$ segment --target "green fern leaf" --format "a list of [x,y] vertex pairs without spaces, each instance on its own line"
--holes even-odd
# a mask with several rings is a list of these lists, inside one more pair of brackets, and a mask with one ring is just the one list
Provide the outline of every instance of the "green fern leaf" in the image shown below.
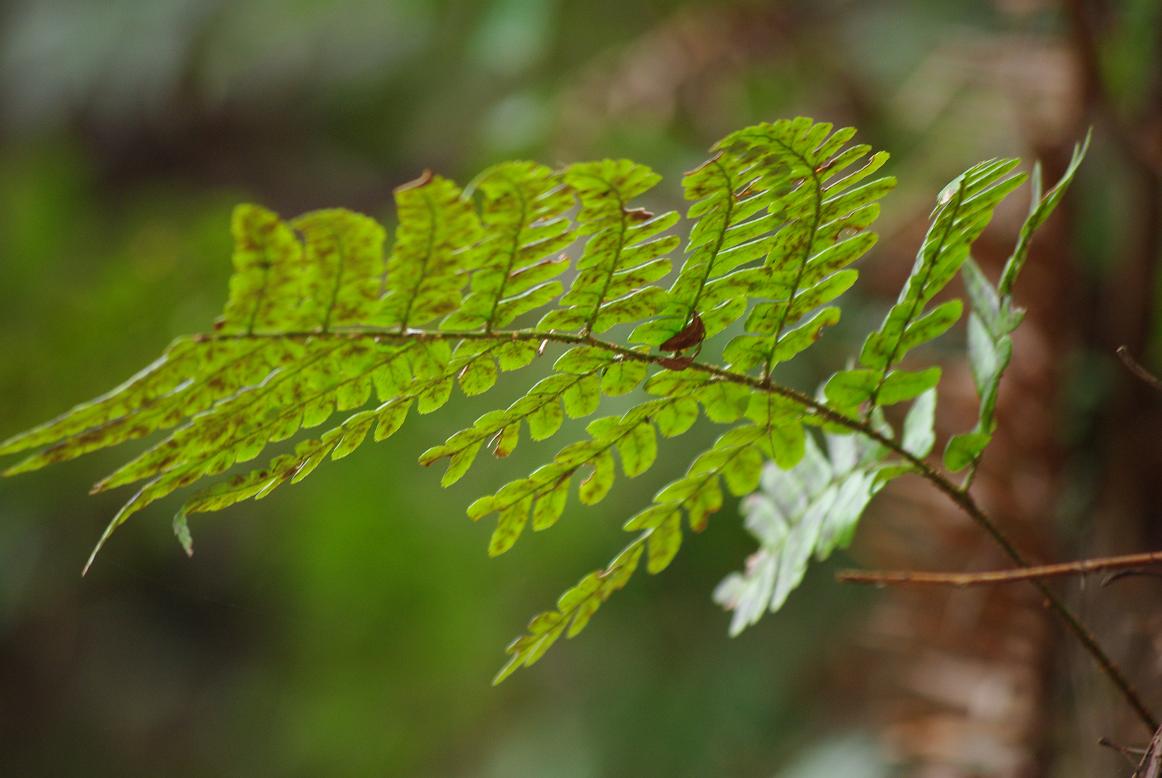
[[206,341],[196,337],[184,337],[173,342],[158,360],[123,384],[97,399],[77,406],[58,418],[0,443],[0,455],[12,454],[42,446],[46,449],[6,469],[4,476],[37,469],[175,426],[188,416],[200,412],[244,387],[258,383],[277,366],[294,357],[286,342]]
[[664,296],[662,290],[651,284],[670,273],[671,263],[663,258],[678,246],[678,236],[658,236],[678,222],[678,215],[672,211],[657,217],[641,208],[630,208],[630,202],[656,185],[660,177],[647,167],[625,160],[573,164],[566,169],[562,178],[580,200],[581,206],[577,221],[578,234],[592,234],[576,266],[578,273],[570,290],[560,301],[562,307],[549,312],[537,327],[541,329],[603,333],[616,325],[640,321],[653,315]]
[[684,175],[683,186],[686,198],[695,202],[687,212],[688,219],[696,219],[687,239],[684,261],[656,316],[634,330],[630,341],[656,346],[670,341],[697,321],[703,329],[703,338],[713,337],[744,314],[751,289],[759,280],[754,271],[746,272],[740,269],[759,260],[765,255],[769,237],[762,237],[772,227],[772,221],[764,212],[770,200],[759,170],[748,160],[720,151],[702,166]]
[[758,621],[765,612],[777,612],[802,581],[812,556],[822,562],[836,549],[849,545],[860,517],[873,496],[887,483],[880,473],[885,470],[886,452],[881,446],[850,436],[827,436],[827,453],[822,451],[812,436],[807,438],[803,459],[789,470],[770,463],[762,472],[762,489],[744,500],[745,527],[760,543],[759,550],[748,559],[746,571],[729,575],[716,589],[714,599],[733,613],[729,632],[733,637]]
[[476,521],[493,513],[498,514],[498,523],[488,551],[493,557],[509,550],[522,533],[536,502],[550,496],[564,508],[564,499],[556,492],[581,471],[589,473],[579,484],[578,497],[583,504],[592,505],[601,502],[608,494],[616,479],[615,452],[620,459],[624,475],[631,478],[642,474],[655,462],[657,450],[652,417],[678,402],[678,398],[659,398],[642,404],[620,417],[598,418],[587,425],[588,438],[568,445],[561,449],[550,463],[539,468],[528,477],[508,483],[492,495],[480,498],[468,507],[468,516]]
[[255,458],[268,444],[291,438],[300,428],[320,425],[336,410],[349,410],[363,404],[370,398],[373,372],[390,368],[391,363],[409,353],[406,348],[363,340],[331,342],[308,341],[303,344],[304,357],[292,367],[273,372],[261,385],[244,390],[191,419],[163,441],[102,480],[93,489],[99,491],[147,479],[147,483],[116,514],[94,550],[94,556],[114,530],[134,514],[158,500],[205,477],[221,474],[235,464]]
[[[386,234],[384,229],[369,217],[339,209],[329,209],[309,213],[292,221],[289,226],[302,237],[305,271],[300,274],[309,286],[305,296],[315,301],[313,308],[321,311],[317,326],[323,333],[332,329],[369,323],[377,318],[381,309],[380,279],[386,271],[383,249]],[[287,324],[279,323],[278,327],[285,329]]]
[[235,208],[232,225],[235,248],[233,257],[234,271],[229,283],[229,291],[223,314],[214,327],[224,334],[247,334],[284,330],[308,331],[318,326],[323,319],[323,303],[321,296],[323,269],[315,265],[291,227],[280,220],[275,213],[256,205],[242,205]]
[[1088,133],[1083,143],[1075,148],[1070,162],[1060,180],[1042,197],[1040,166],[1034,167],[1032,203],[1029,214],[1020,230],[1017,242],[1003,269],[999,285],[995,289],[974,262],[967,260],[962,272],[971,307],[968,325],[968,354],[975,385],[980,399],[977,424],[973,430],[953,436],[949,441],[944,456],[945,466],[954,472],[972,466],[967,481],[971,482],[975,466],[991,439],[996,427],[995,411],[1000,382],[1012,356],[1012,334],[1023,319],[1023,311],[1013,305],[1012,292],[1017,278],[1028,256],[1029,247],[1034,233],[1049,217],[1068,189],[1087,152],[1091,137]]
[[397,188],[394,194],[399,223],[393,248],[384,273],[379,278],[383,300],[383,311],[378,323],[403,330],[428,324],[460,307],[465,274],[478,266],[481,261],[478,246],[481,229],[476,211],[455,183],[426,171],[420,178]]
[[[690,468],[624,524],[637,538],[605,568],[581,579],[513,643],[497,681],[539,659],[560,636],[574,637],[643,563],[651,575],[669,567],[689,531],[701,532],[727,499],[763,489],[745,502],[748,526],[761,542],[752,565],[720,586],[718,598],[735,608],[733,633],[780,606],[802,579],[807,563],[849,543],[863,509],[885,482],[908,471],[928,473],[939,366],[899,368],[910,351],[944,333],[961,318],[962,303],[933,301],[962,268],[970,299],[969,352],[981,403],[977,429],[953,438],[945,455],[950,467],[974,466],[995,425],[995,396],[1020,316],[1010,296],[1033,233],[1063,196],[1086,150],[1080,148],[1061,182],[1035,203],[996,289],[967,257],[999,202],[1023,179],[1006,159],[970,168],[943,192],[909,280],[880,328],[867,338],[857,365],[830,378],[825,404],[772,381],[773,370],[809,348],[841,315],[836,301],[857,279],[852,264],[872,248],[880,200],[896,182],[876,175],[888,156],[851,142],[855,132],[801,118],[748,127],[715,144],[711,160],[682,178],[691,224],[674,282],[665,291],[656,285],[671,272],[677,214],[654,216],[633,204],[660,181],[656,173],[626,159],[574,164],[559,172],[531,162],[505,162],[486,170],[466,190],[430,172],[394,191],[399,226],[387,255],[384,229],[365,216],[341,210],[316,211],[286,222],[260,206],[242,205],[233,214],[234,266],[224,311],[211,332],[175,340],[156,362],[111,392],[0,444],[0,456],[32,451],[3,473],[9,476],[158,432],[161,439],[97,484],[95,490],[141,484],[102,534],[93,556],[129,517],[185,487],[198,487],[173,518],[173,530],[187,553],[192,551],[188,517],[264,496],[399,430],[411,412],[433,413],[459,391],[473,397],[492,390],[502,373],[529,367],[550,343],[567,346],[548,374],[506,407],[490,411],[419,456],[422,464],[446,463],[444,486],[460,481],[485,449],[506,458],[523,438],[548,440],[570,419],[589,418],[603,398],[645,390],[623,414],[592,419],[583,439],[563,446],[548,463],[469,506],[471,519],[497,515],[488,553],[509,551],[529,526],[540,532],[559,522],[575,482],[581,504],[606,499],[619,476],[643,477],[659,458],[659,439],[684,435],[700,417],[728,427],[710,447],[693,453]],[[697,359],[704,344],[742,320],[719,365]],[[898,437],[884,419],[883,406],[912,401]],[[568,293],[558,279],[571,262],[561,251],[584,239]],[[629,324],[633,347],[596,336]],[[512,328],[512,323],[556,301],[535,326]],[[823,452],[811,427],[820,427],[828,446]]]
[[581,632],[601,605],[627,584],[645,556],[648,572],[655,575],[667,568],[679,550],[682,540],[681,522],[684,514],[693,531],[704,530],[708,516],[722,508],[723,496],[719,481],[724,480],[735,495],[745,494],[757,485],[763,461],[763,431],[759,426],[747,425],[730,431],[719,438],[712,448],[697,457],[685,476],[659,492],[653,505],[629,520],[624,527],[628,531],[641,531],[637,538],[604,569],[590,574],[559,597],[556,610],[540,613],[530,621],[528,632],[511,643],[507,649],[510,659],[494,678],[494,684],[500,683],[518,668],[534,665],[563,634],[570,639]]
[[[449,358],[443,342],[407,347],[395,346],[399,355],[371,375],[381,404],[375,409],[356,412],[316,439],[305,440],[296,445],[293,453],[276,456],[269,464],[211,486],[187,502],[179,512],[184,515],[220,510],[247,499],[262,499],[281,485],[300,482],[328,457],[337,460],[347,456],[362,444],[373,428],[376,442],[390,437],[401,427],[411,406],[416,402],[422,413],[436,410],[436,404],[446,401],[454,378],[459,378],[462,390],[469,395],[485,390],[474,382],[466,389],[464,376],[470,372],[495,375],[497,368],[516,370],[529,364],[536,351],[520,353],[515,360],[511,342],[464,340]],[[467,446],[453,454],[445,480],[449,483],[458,479],[471,464],[480,446]],[[338,407],[341,411],[364,405],[361,400],[349,407]],[[491,365],[489,369],[479,370],[479,365]]]
[[872,149],[864,144],[844,148],[856,132],[852,127],[832,132],[832,125],[799,118],[746,128],[729,136],[719,144],[764,171],[763,185],[769,188],[771,200],[768,209],[776,231],[770,241],[763,268],[766,276],[756,292],[766,300],[754,306],[745,324],[748,334],[734,338],[724,354],[732,367],[746,372],[761,365],[768,376],[777,364],[790,360],[817,340],[823,328],[839,321],[839,308],[825,307],[803,323],[803,317],[836,299],[853,284],[858,273],[848,267],[876,244],[876,234],[865,231],[879,215],[878,200],[894,187],[895,179],[887,176],[867,181],[889,158],[884,151],[867,156]]
[[836,374],[826,386],[826,397],[840,410],[850,414],[866,403],[869,408],[906,401],[935,386],[940,376],[938,367],[916,372],[896,368],[910,350],[943,333],[959,318],[962,306],[958,300],[944,303],[925,315],[927,305],[953,278],[967,259],[972,244],[988,224],[998,204],[1025,179],[1024,174],[1008,175],[1020,161],[1007,159],[980,163],[954,179],[940,194],[932,222],[904,288],[879,329],[869,335],[860,354],[860,368]]
[[479,246],[480,263],[471,276],[471,291],[458,308],[442,322],[443,329],[484,330],[505,326],[521,315],[541,307],[560,295],[564,291],[559,281],[550,281],[566,269],[569,259],[556,254],[573,242],[575,237],[564,214],[574,206],[573,197],[550,168],[530,162],[506,162],[484,171],[475,183],[483,197],[481,220],[485,234]]
[[585,347],[576,347],[563,355],[555,365],[556,372],[534,385],[526,394],[503,411],[494,411],[484,414],[470,428],[451,435],[444,444],[429,449],[420,456],[420,464],[427,466],[446,457],[452,460],[441,483],[446,487],[463,477],[475,455],[486,442],[495,441],[493,452],[498,457],[508,456],[516,448],[522,424],[527,426],[532,440],[546,440],[558,431],[566,415],[570,418],[582,418],[596,411],[600,396],[603,372],[621,361],[616,355]]
[[513,641],[506,650],[511,658],[493,679],[493,685],[498,685],[518,669],[534,665],[562,635],[572,638],[581,632],[604,602],[626,585],[639,566],[649,534],[644,532],[603,569],[589,574],[558,598],[556,609],[538,614],[530,620],[527,633]]

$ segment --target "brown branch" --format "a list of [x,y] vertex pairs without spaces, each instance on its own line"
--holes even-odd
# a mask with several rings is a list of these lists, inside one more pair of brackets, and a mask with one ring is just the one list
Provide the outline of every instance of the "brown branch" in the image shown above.
[[868,571],[846,570],[837,573],[837,579],[842,582],[881,586],[892,585],[944,585],[958,587],[1012,583],[1089,574],[1097,572],[1162,564],[1162,551],[1156,551],[1119,556],[1098,558],[1008,570],[974,572]]
[[1130,373],[1155,390],[1162,392],[1162,380],[1151,373],[1144,367],[1131,355],[1127,346],[1121,345],[1116,350],[1116,354]]

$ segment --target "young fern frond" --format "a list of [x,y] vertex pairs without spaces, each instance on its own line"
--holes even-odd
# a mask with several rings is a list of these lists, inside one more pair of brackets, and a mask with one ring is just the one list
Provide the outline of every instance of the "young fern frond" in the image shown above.
[[859,357],[861,368],[839,372],[826,385],[825,394],[834,407],[852,414],[866,404],[868,414],[874,407],[907,401],[936,386],[941,374],[939,366],[913,371],[896,368],[909,351],[940,336],[959,320],[963,306],[959,299],[950,300],[925,313],[926,307],[951,281],[968,258],[971,246],[990,221],[996,208],[1007,195],[1024,181],[1024,174],[1008,175],[1020,160],[1009,159],[981,163],[971,168],[948,185],[940,194],[930,227],[897,302],[889,311],[881,327],[867,337]]
[[[590,420],[583,439],[565,444],[547,464],[470,504],[472,520],[498,515],[488,553],[507,552],[529,526],[540,532],[559,522],[576,476],[579,502],[593,505],[609,495],[619,469],[628,479],[644,475],[659,457],[659,439],[681,436],[701,417],[728,428],[623,528],[635,538],[609,565],[585,577],[513,643],[497,680],[537,661],[560,636],[573,637],[643,563],[650,574],[670,566],[687,530],[701,532],[729,494],[746,498],[747,525],[762,545],[745,572],[722,583],[716,598],[735,610],[732,634],[777,608],[800,582],[811,556],[821,560],[850,541],[867,502],[890,480],[905,472],[934,473],[924,461],[936,441],[932,426],[939,368],[901,368],[909,351],[947,331],[961,315],[958,299],[928,307],[962,268],[973,306],[968,348],[982,402],[976,430],[953,438],[945,455],[950,468],[975,466],[995,425],[995,394],[1020,316],[1010,297],[1032,234],[1059,202],[1085,152],[1082,146],[1062,181],[1036,203],[996,290],[967,257],[1000,201],[1021,182],[1013,159],[981,163],[946,187],[908,282],[880,328],[868,337],[855,368],[836,373],[816,400],[773,380],[777,367],[810,347],[841,315],[835,302],[857,279],[851,265],[876,244],[870,229],[895,179],[875,176],[888,155],[851,142],[855,131],[800,118],[749,127],[716,143],[711,159],[682,178],[692,224],[675,274],[669,257],[680,245],[677,213],[654,215],[634,204],[661,179],[641,164],[617,159],[571,165],[558,172],[531,162],[506,162],[485,170],[466,190],[430,172],[395,191],[399,227],[386,255],[384,229],[367,217],[341,210],[317,211],[286,222],[259,206],[241,205],[234,214],[234,270],[223,314],[210,332],[175,340],[155,363],[110,393],[0,444],[0,456],[35,450],[4,472],[9,476],[159,432],[163,439],[98,483],[97,490],[142,483],[109,525],[93,553],[132,515],[182,488],[203,485],[174,516],[175,532],[189,552],[188,516],[259,498],[308,476],[323,460],[347,457],[369,437],[380,441],[399,431],[412,409],[428,414],[447,404],[457,384],[466,396],[491,390],[501,373],[531,366],[549,345],[566,346],[547,374],[507,407],[490,411],[419,456],[423,465],[447,461],[442,484],[458,482],[484,449],[505,458],[525,434],[537,441],[553,438],[567,418],[584,419],[598,412],[602,396],[622,396],[641,387],[646,395],[624,414]],[[734,326],[721,366],[697,359],[704,343]],[[883,406],[913,401],[899,435],[884,419]],[[559,279],[573,261],[561,251],[583,240],[567,293]],[[633,326],[626,344],[597,337],[620,325]],[[312,437],[299,435],[338,414],[343,417]],[[533,327],[512,324],[552,304]],[[264,465],[249,464],[280,443]],[[823,427],[825,451],[811,427]]]
[[1013,286],[1028,256],[1029,247],[1033,234],[1046,220],[1065,194],[1088,150],[1090,137],[1089,133],[1082,144],[1075,148],[1070,163],[1059,182],[1043,195],[1039,164],[1034,167],[1030,212],[1022,226],[1014,250],[1004,265],[998,286],[994,288],[972,260],[967,260],[963,269],[964,283],[971,307],[968,323],[968,357],[980,401],[977,425],[972,431],[955,435],[949,441],[944,458],[945,466],[952,471],[968,468],[965,485],[971,484],[976,467],[996,428],[996,401],[1001,379],[1012,357],[1012,334],[1023,320],[1023,311],[1013,303]]

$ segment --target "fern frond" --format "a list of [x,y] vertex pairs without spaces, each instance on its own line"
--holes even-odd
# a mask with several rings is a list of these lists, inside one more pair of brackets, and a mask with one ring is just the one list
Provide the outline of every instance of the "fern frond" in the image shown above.
[[[801,584],[812,556],[819,561],[827,559],[834,550],[849,546],[865,507],[891,479],[908,470],[890,457],[891,452],[877,442],[851,435],[826,435],[826,451],[820,448],[813,435],[806,438],[804,455],[794,467],[787,469],[771,463],[762,471],[762,489],[742,502],[746,528],[760,543],[759,550],[748,558],[744,572],[731,574],[715,589],[714,599],[733,614],[729,631],[733,637],[758,621],[765,612],[776,612],[783,606],[791,592]],[[935,441],[934,422],[935,390],[928,390],[917,399],[905,422],[904,447],[920,459],[929,453]]]
[[896,368],[910,350],[943,334],[959,319],[963,305],[958,299],[945,302],[926,313],[925,309],[935,296],[946,287],[967,259],[972,244],[990,222],[998,204],[1026,178],[1024,174],[1008,175],[1020,161],[1015,159],[1001,159],[978,164],[954,179],[940,194],[931,225],[896,304],[892,306],[880,328],[867,337],[859,357],[860,368],[837,373],[825,386],[826,397],[838,409],[851,414],[866,403],[869,408],[907,401],[936,386],[941,372],[937,366],[916,372]]
[[[589,347],[579,346],[568,351],[556,361],[553,374],[538,382],[521,398],[502,411],[492,411],[481,416],[472,426],[449,437],[444,444],[430,448],[420,456],[420,465],[430,465],[445,457],[450,461],[441,482],[445,487],[459,480],[470,467],[481,447],[490,442],[495,456],[502,458],[511,454],[518,444],[522,425],[527,426],[530,438],[535,441],[546,440],[559,430],[566,416],[576,419],[590,415],[597,410],[603,388],[609,394],[630,392],[646,375],[645,363],[625,362],[616,355]],[[608,380],[602,376],[615,367],[617,372]]]
[[732,430],[720,437],[711,448],[696,458],[684,477],[666,487],[654,498],[654,504],[629,520],[623,528],[640,533],[606,568],[589,574],[559,597],[556,610],[539,613],[530,621],[527,634],[515,640],[507,649],[510,659],[493,680],[496,685],[518,668],[532,666],[563,635],[571,639],[583,630],[599,607],[627,584],[645,556],[648,573],[657,574],[667,568],[678,552],[682,541],[682,522],[684,515],[692,531],[699,532],[705,528],[708,516],[722,508],[723,496],[719,481],[724,480],[733,495],[743,495],[756,487],[762,467],[765,441],[762,428],[756,425],[746,425]]
[[456,310],[460,306],[466,275],[480,264],[479,240],[481,229],[476,211],[454,183],[442,177],[426,172],[421,177],[397,188],[394,194],[398,220],[395,241],[384,273],[378,277],[383,297],[383,311],[378,323],[403,330],[428,324]]
[[656,317],[634,329],[630,341],[658,347],[673,339],[697,321],[703,338],[713,337],[743,315],[752,286],[758,281],[755,273],[739,269],[764,257],[769,238],[764,236],[772,224],[763,212],[771,199],[760,171],[751,160],[720,152],[699,167],[683,176],[685,198],[695,202],[687,211],[688,219],[696,219],[687,237],[684,261]]
[[322,312],[317,326],[323,333],[335,328],[354,326],[374,321],[381,309],[379,278],[386,272],[383,247],[386,237],[385,229],[368,217],[340,209],[328,209],[309,213],[290,222],[290,227],[298,233],[303,244],[304,263],[315,272],[305,275],[315,287],[307,293],[318,301],[317,306]]
[[510,323],[520,315],[544,306],[563,292],[560,282],[550,281],[566,269],[569,258],[556,255],[574,241],[575,237],[564,214],[574,206],[573,198],[554,172],[545,166],[529,162],[506,162],[487,170],[477,179],[476,187],[482,194],[481,220],[483,227],[483,237],[477,249],[480,253],[480,264],[472,271],[470,292],[460,307],[443,320],[443,329],[483,330],[487,332]]
[[278,365],[291,358],[283,342],[206,341],[196,337],[183,337],[174,341],[158,360],[123,384],[93,401],[78,405],[60,417],[0,443],[0,456],[45,446],[43,450],[6,469],[4,476],[33,470],[176,426],[188,415],[204,410],[219,400],[260,381]]
[[[763,471],[763,491],[752,495],[743,503],[746,529],[760,542],[760,549],[747,560],[746,571],[727,577],[715,591],[715,600],[733,612],[730,628],[731,635],[737,635],[746,627],[756,623],[765,611],[775,612],[784,604],[791,591],[801,583],[812,555],[824,557],[842,540],[850,537],[850,531],[875,492],[882,486],[875,477],[873,455],[865,454],[847,467],[837,466],[831,452],[825,456],[811,437],[806,448],[806,455],[795,468],[786,471],[772,464]],[[865,465],[860,459],[872,460]]]
[[[532,514],[534,529],[544,529],[555,524],[564,509],[571,478],[584,469],[589,474],[579,483],[578,496],[583,505],[597,504],[607,496],[616,478],[615,451],[620,460],[623,473],[628,479],[639,476],[652,466],[657,456],[657,440],[653,417],[671,418],[665,410],[678,402],[672,398],[661,398],[641,404],[621,417],[603,417],[590,422],[586,428],[588,439],[569,444],[559,451],[550,463],[539,468],[529,476],[505,485],[494,494],[480,498],[468,507],[470,519],[478,520],[493,513],[498,514],[498,524],[490,542],[489,553],[494,556],[508,551],[522,533]],[[673,433],[676,428],[663,424],[661,431]]]
[[[724,353],[733,368],[745,371],[761,366],[768,377],[776,365],[789,360],[816,341],[822,329],[839,321],[839,307],[817,308],[833,301],[854,284],[858,273],[849,267],[876,243],[876,234],[865,231],[879,215],[878,200],[894,188],[895,178],[883,177],[864,182],[888,160],[885,151],[868,156],[871,146],[860,145],[844,148],[856,132],[852,127],[832,132],[832,125],[801,118],[751,127],[732,134],[719,144],[766,171],[764,182],[771,194],[769,209],[775,231],[769,243],[760,295],[766,300],[755,305],[746,321],[747,334],[734,338]],[[804,323],[802,318],[815,310],[815,314]]]
[[652,505],[628,520],[624,526],[627,531],[655,530],[650,542],[648,570],[653,574],[666,569],[676,553],[681,539],[681,519],[684,513],[692,530],[699,533],[706,528],[709,516],[721,508],[724,501],[718,479],[724,480],[733,495],[741,496],[756,488],[763,462],[770,456],[770,442],[766,428],[757,424],[746,424],[732,429],[718,438],[713,446],[695,459],[685,476],[664,487],[655,497]]
[[493,679],[493,685],[498,685],[519,668],[533,666],[563,634],[570,639],[582,631],[602,604],[627,584],[639,565],[649,536],[648,531],[637,538],[603,569],[589,574],[559,597],[555,610],[541,613],[531,619],[527,633],[513,641],[505,650],[511,657]]
[[207,488],[186,502],[179,511],[181,515],[220,510],[247,499],[262,499],[281,485],[300,482],[328,457],[338,460],[352,453],[374,428],[373,439],[379,442],[396,433],[402,426],[411,407],[416,404],[422,414],[436,410],[450,397],[452,381],[458,378],[465,394],[479,393],[495,382],[497,366],[504,370],[515,370],[528,365],[536,353],[535,345],[502,341],[463,341],[450,358],[442,344],[418,348],[411,354],[400,353],[385,369],[372,374],[377,395],[382,402],[377,408],[355,412],[317,438],[305,440],[295,446],[293,453],[275,456],[266,467],[258,468]]
[[629,207],[632,200],[656,186],[661,177],[647,167],[625,160],[573,164],[565,169],[563,179],[581,202],[577,220],[577,233],[592,235],[576,265],[578,272],[570,290],[560,301],[561,307],[549,312],[537,326],[541,329],[603,333],[617,325],[640,321],[653,315],[664,296],[662,290],[652,284],[671,272],[671,263],[663,258],[678,246],[678,236],[659,236],[678,222],[678,214],[671,212],[656,216],[643,209]]
[[222,315],[215,325],[217,331],[228,334],[264,332],[282,329],[308,331],[318,326],[323,318],[322,282],[326,269],[311,263],[293,229],[272,212],[257,205],[240,205],[233,211],[232,230],[235,246],[233,258],[234,272],[229,283],[229,291]]
[[390,371],[392,363],[412,350],[395,344],[384,346],[373,341],[306,341],[301,358],[293,366],[274,371],[260,385],[247,388],[191,419],[166,439],[96,484],[93,491],[100,491],[148,479],[146,484],[118,511],[93,551],[94,557],[115,529],[140,510],[178,490],[257,457],[267,445],[291,438],[303,427],[317,426],[327,420],[335,410],[351,410],[368,402],[375,372]]
[[[573,164],[558,172],[532,162],[505,162],[487,169],[466,189],[430,172],[394,191],[399,226],[385,255],[386,230],[365,216],[341,210],[316,211],[286,222],[260,206],[242,205],[233,214],[234,268],[223,313],[209,333],[175,340],[154,364],[107,394],[0,444],[0,456],[36,450],[3,473],[16,474],[158,432],[162,439],[97,484],[95,490],[142,484],[104,531],[92,555],[134,514],[185,487],[201,487],[176,512],[173,530],[190,552],[189,515],[223,509],[304,479],[327,459],[342,459],[366,442],[393,436],[411,412],[432,413],[448,403],[456,388],[470,397],[492,390],[502,372],[529,367],[550,343],[567,346],[546,376],[505,407],[490,411],[419,456],[424,465],[447,461],[443,485],[461,480],[486,447],[498,458],[511,454],[524,434],[538,442],[556,435],[565,420],[596,415],[603,397],[645,391],[628,411],[590,420],[583,439],[563,445],[548,463],[471,504],[470,518],[498,515],[488,553],[508,551],[528,527],[545,530],[561,518],[576,476],[579,502],[594,504],[607,497],[618,475],[642,477],[659,457],[659,439],[683,435],[701,416],[726,428],[708,449],[693,452],[690,467],[623,526],[637,537],[610,564],[574,585],[513,644],[497,680],[537,661],[561,635],[573,637],[643,563],[651,575],[669,567],[687,531],[701,532],[727,497],[764,489],[746,502],[747,523],[761,547],[747,571],[724,582],[717,597],[736,608],[732,633],[779,606],[802,579],[807,563],[849,543],[864,507],[886,482],[907,471],[942,479],[924,461],[935,443],[932,421],[939,368],[900,369],[908,352],[951,328],[962,312],[959,300],[930,305],[962,267],[972,303],[968,348],[982,402],[976,430],[953,438],[945,455],[950,467],[974,466],[995,425],[995,392],[1011,350],[1009,336],[1021,317],[1010,296],[1033,233],[1061,198],[1085,152],[1082,146],[1061,182],[1035,204],[996,289],[968,261],[970,248],[1000,202],[1024,177],[1012,173],[1016,160],[991,161],[971,168],[943,191],[907,284],[878,330],[867,337],[857,365],[828,380],[822,402],[773,381],[774,370],[806,349],[841,316],[836,301],[857,279],[852,264],[872,249],[879,202],[896,181],[877,175],[888,155],[851,143],[855,131],[801,118],[748,127],[718,142],[709,161],[682,177],[691,224],[675,279],[666,290],[656,286],[672,269],[677,214],[652,215],[634,204],[661,180],[651,169],[624,159]],[[703,345],[734,325],[735,335],[722,350],[725,366],[697,360]],[[899,435],[884,421],[883,406],[913,400]],[[571,262],[561,251],[584,240],[568,293],[558,279]],[[632,346],[596,337],[625,324]],[[512,323],[557,301],[534,326],[513,328]]]
[[1014,250],[1004,265],[998,287],[994,288],[971,258],[964,264],[963,277],[971,306],[968,324],[968,357],[979,399],[978,421],[973,430],[955,435],[949,441],[944,454],[945,465],[951,472],[971,467],[965,483],[970,483],[974,475],[975,467],[996,430],[995,411],[1000,382],[1012,358],[1012,334],[1022,321],[1024,312],[1014,305],[1012,295],[1016,280],[1027,259],[1033,234],[1047,220],[1068,189],[1088,150],[1091,134],[1087,134],[1083,142],[1075,147],[1071,160],[1059,181],[1042,197],[1040,165],[1035,166],[1033,174],[1033,191],[1030,212],[1020,230]]

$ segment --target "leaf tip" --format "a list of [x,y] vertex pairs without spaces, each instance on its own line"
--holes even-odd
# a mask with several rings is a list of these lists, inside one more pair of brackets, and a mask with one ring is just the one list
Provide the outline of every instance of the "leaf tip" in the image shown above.
[[425,467],[431,466],[445,455],[444,446],[436,446],[424,451],[418,458],[418,464]]
[[81,576],[86,577],[90,570],[97,556],[104,544],[107,534],[105,534],[97,543],[92,550],[82,569]]
[[173,530],[176,538],[187,556],[192,558],[194,552],[192,538],[188,524],[188,514],[184,507],[176,513],[173,519]]
[[516,655],[499,670],[493,678],[491,682],[492,687],[497,687],[505,681],[521,664],[521,659],[519,655]]

